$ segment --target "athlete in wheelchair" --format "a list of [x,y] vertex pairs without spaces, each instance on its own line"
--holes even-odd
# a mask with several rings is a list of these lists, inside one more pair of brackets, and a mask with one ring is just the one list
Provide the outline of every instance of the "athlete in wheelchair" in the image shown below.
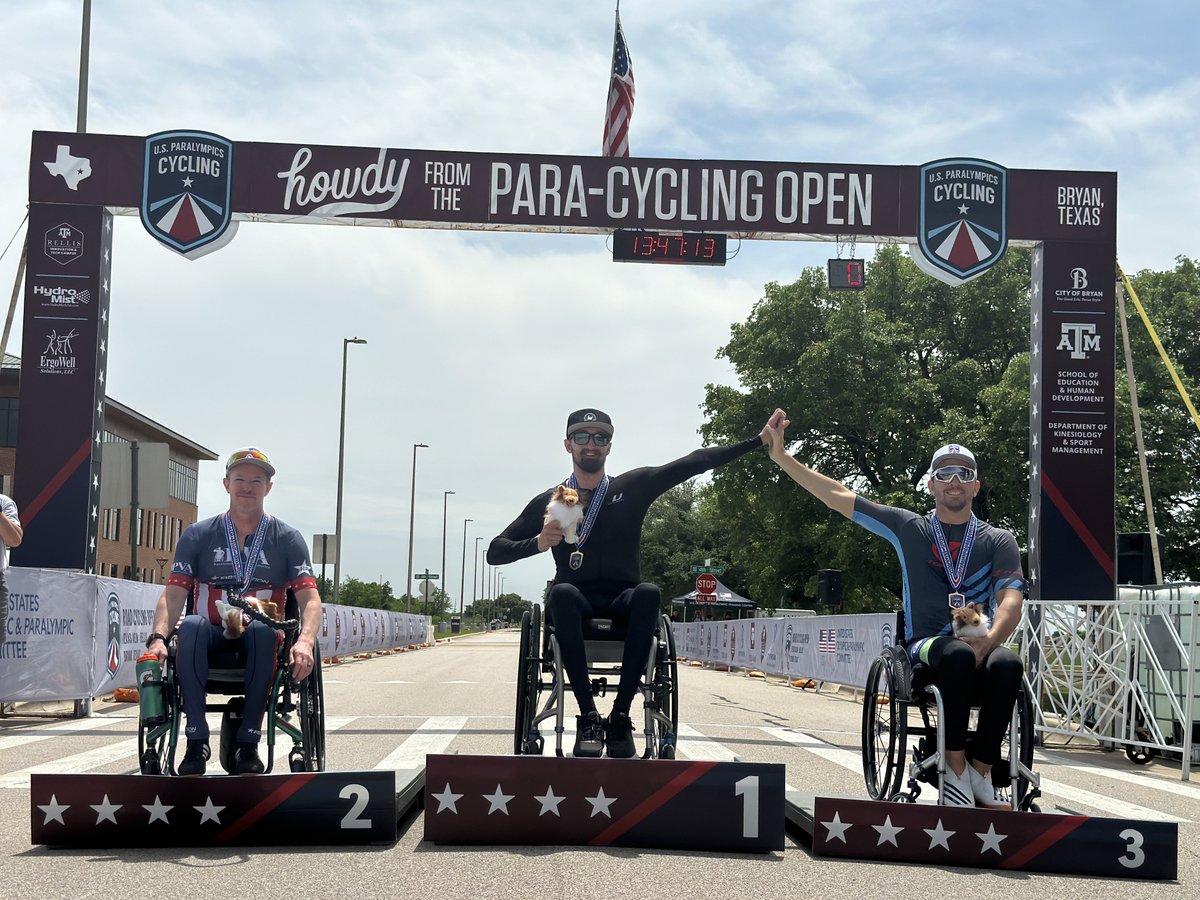
[[[890,798],[898,792],[910,705],[919,706],[926,731],[914,762],[911,799],[916,799],[918,777],[938,777],[940,802],[945,805],[1010,809],[1037,794],[1028,790],[1032,752],[1032,723],[1026,696],[1022,703],[1023,662],[1004,645],[1021,618],[1024,582],[1016,540],[1010,532],[978,521],[971,508],[980,486],[975,458],[967,448],[953,443],[938,449],[930,462],[928,488],[936,503],[933,512],[924,516],[899,508],[875,504],[789,456],[780,431],[770,434],[771,457],[789,476],[825,504],[870,531],[887,539],[898,551],[903,575],[902,645],[886,649],[872,667],[864,709],[864,769],[870,796]],[[1015,772],[1006,766],[992,777],[1005,739],[1017,735]],[[956,610],[985,620],[973,635],[954,628]],[[968,723],[973,703],[979,710],[977,727],[968,741]]]
[[[766,427],[759,435],[732,446],[703,448],[663,466],[635,469],[611,478],[604,472],[614,430],[610,416],[589,407],[569,414],[563,446],[572,458],[572,472],[564,482],[535,496],[517,519],[489,544],[487,562],[501,566],[551,549],[557,572],[546,603],[548,627],[543,640],[537,614],[529,614],[523,620],[515,751],[540,753],[541,741],[536,725],[547,717],[550,707],[535,715],[542,670],[554,673],[552,696],[559,753],[561,749],[563,692],[568,684],[579,706],[574,755],[626,758],[636,755],[630,709],[639,688],[647,699],[645,756],[673,755],[677,720],[676,686],[670,628],[662,626],[661,595],[657,587],[641,581],[639,555],[642,524],[650,505],[664,492],[690,478],[742,456],[766,442]],[[611,715],[601,718],[594,697],[603,690],[604,681],[593,684],[590,669],[602,662],[595,654],[619,656],[619,681]],[[660,654],[670,654],[669,675],[655,663]],[[620,637],[605,649],[594,639],[606,634]],[[769,421],[785,428],[784,413],[777,409]],[[557,507],[576,505],[575,514]],[[611,631],[615,621],[624,633]]]
[[[276,728],[299,741],[290,758],[293,769],[320,770],[324,764],[324,727],[317,634],[321,619],[320,601],[303,537],[294,529],[263,511],[264,498],[270,491],[275,470],[264,453],[248,447],[229,456],[224,484],[230,498],[229,511],[186,528],[178,542],[171,574],[158,603],[148,648],[162,668],[163,711],[139,728],[141,771],[202,776],[210,755],[207,710],[223,710],[220,762],[231,774],[258,774],[272,767]],[[174,764],[181,708],[186,718],[186,751],[177,769]],[[268,759],[265,765],[258,752],[263,717],[268,714]],[[219,707],[207,704],[207,693],[244,694]],[[291,714],[299,711],[299,723],[290,723]]]

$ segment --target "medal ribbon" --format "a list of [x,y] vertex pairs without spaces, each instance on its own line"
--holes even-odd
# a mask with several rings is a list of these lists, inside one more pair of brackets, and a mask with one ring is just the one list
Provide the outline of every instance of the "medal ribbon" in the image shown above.
[[[610,477],[606,474],[593,492],[582,524],[578,532],[577,548],[581,548],[590,534],[594,522],[599,513],[610,482]],[[578,489],[578,484],[574,472],[562,483],[567,488]]]
[[932,528],[936,544],[943,561],[944,571],[953,591],[957,592],[965,577],[970,556],[978,527],[978,521],[973,512],[969,520],[965,534],[961,543],[957,561],[951,570],[951,555],[947,540],[936,514],[932,514]]
[[225,517],[225,528],[228,548],[235,578],[240,583],[239,596],[244,595],[251,582],[255,568],[259,560],[267,529],[268,517],[263,514],[252,538],[248,560],[243,567],[242,547],[239,543],[236,530],[231,514],[227,513]]

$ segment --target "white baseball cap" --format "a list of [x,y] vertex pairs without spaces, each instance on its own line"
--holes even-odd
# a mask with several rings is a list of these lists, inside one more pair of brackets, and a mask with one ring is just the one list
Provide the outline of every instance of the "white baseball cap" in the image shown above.
[[929,470],[931,472],[938,468],[941,464],[948,462],[964,465],[977,470],[978,468],[974,455],[970,450],[960,444],[948,444],[938,449],[933,455]]

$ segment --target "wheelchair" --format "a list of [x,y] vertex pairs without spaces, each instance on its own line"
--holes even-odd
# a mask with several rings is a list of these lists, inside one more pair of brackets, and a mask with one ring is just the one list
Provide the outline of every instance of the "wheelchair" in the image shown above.
[[[551,718],[554,723],[556,756],[564,756],[563,741],[566,702],[571,694],[551,622],[542,623],[541,608],[537,606],[522,615],[516,693],[516,708],[514,732],[514,753],[541,755],[545,747],[539,726]],[[674,635],[667,616],[661,616],[638,688],[643,697],[645,749],[641,755],[643,759],[674,759],[678,729],[678,676]],[[619,681],[625,637],[610,619],[594,618],[584,620],[584,643],[592,696],[605,696],[610,678]]]
[[[870,666],[863,698],[861,753],[866,786],[870,799],[916,802],[923,782],[935,788],[941,801],[942,781],[946,768],[946,756],[942,695],[925,665],[913,667],[902,641],[904,626],[902,613],[897,622],[897,643],[884,649]],[[1028,685],[1023,678],[998,763],[992,767],[992,782],[1017,811],[1039,811],[1036,801],[1040,794],[1040,779],[1032,769],[1034,749],[1034,714]],[[901,791],[905,756],[909,755],[907,790]],[[973,729],[968,731],[968,742],[973,734]]]
[[[263,729],[266,740],[265,773],[273,771],[275,744],[280,732],[293,740],[288,756],[288,765],[291,772],[317,772],[325,770],[325,719],[320,651],[314,642],[314,670],[299,684],[292,678],[289,654],[299,632],[298,608],[293,592],[288,590],[283,621],[270,618],[236,598],[229,601],[253,618],[277,630],[280,636],[276,642],[276,671],[269,691]],[[161,681],[141,683],[139,690],[159,690],[162,694],[162,715],[150,720],[140,719],[138,753],[140,774],[176,775],[175,759],[183,710],[181,689],[176,676],[177,622],[166,639],[168,654]],[[226,703],[206,702],[205,712],[222,712],[217,758],[226,773],[233,772],[237,732],[242,722],[244,706],[244,653],[240,650],[212,652],[206,690],[209,702],[214,694],[228,696]],[[194,609],[194,597],[189,597],[185,616]]]

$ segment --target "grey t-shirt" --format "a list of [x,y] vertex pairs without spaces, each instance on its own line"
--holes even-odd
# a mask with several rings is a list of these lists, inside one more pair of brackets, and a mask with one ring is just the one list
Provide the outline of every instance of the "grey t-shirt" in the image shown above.
[[[908,510],[877,504],[858,495],[851,520],[868,530],[887,539],[895,548],[901,563],[906,642],[952,632],[948,596],[953,590],[934,537],[931,513],[923,515]],[[1023,590],[1024,581],[1017,544],[1011,532],[980,521],[963,580],[958,590],[965,595],[967,602],[983,604],[989,615],[994,614],[997,593],[1007,589]],[[951,568],[957,565],[959,549],[968,524],[941,524],[951,556]]]

